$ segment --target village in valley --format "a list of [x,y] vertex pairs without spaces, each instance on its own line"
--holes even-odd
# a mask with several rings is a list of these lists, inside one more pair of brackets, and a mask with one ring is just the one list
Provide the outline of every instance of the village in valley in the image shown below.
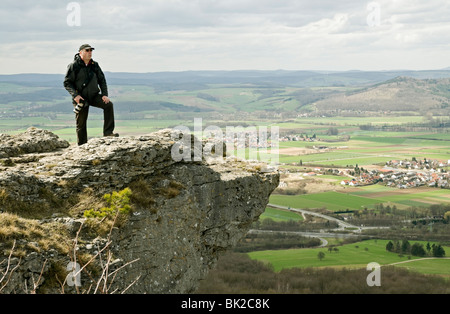
[[[320,166],[303,167],[304,171],[300,171],[302,177],[313,177],[323,175],[332,175],[346,177],[340,181],[340,185],[353,187],[370,185],[380,183],[393,188],[405,189],[419,187],[423,186],[450,189],[450,160],[445,161],[428,159],[420,160],[413,159],[411,160],[391,160],[386,162],[384,166],[372,166],[360,167],[357,165],[354,167],[337,168],[319,167]],[[281,171],[287,174],[297,172],[292,170],[285,169]],[[287,187],[286,182],[282,181],[279,187],[282,188]]]
[[[344,180],[339,183],[342,185],[356,186],[367,185],[383,182],[386,186],[403,189],[423,186],[443,188],[450,188],[450,174],[447,170],[450,164],[450,160],[446,161],[432,160],[417,160],[414,158],[411,160],[391,160],[387,162],[384,167],[369,169],[361,168],[357,166],[353,169],[338,170],[338,174],[349,178]],[[315,168],[316,172],[320,172],[321,168]],[[307,175],[313,175],[312,172]]]

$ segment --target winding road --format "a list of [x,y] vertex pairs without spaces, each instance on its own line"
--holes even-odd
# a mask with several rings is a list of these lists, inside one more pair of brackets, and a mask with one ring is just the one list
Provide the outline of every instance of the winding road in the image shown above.
[[429,258],[425,258],[413,259],[399,262],[383,265],[381,266],[389,266],[401,264],[413,262],[425,260],[433,260],[437,259],[441,260],[446,259],[450,259],[450,257],[427,257]]
[[390,227],[375,227],[359,226],[353,225],[349,223],[333,217],[326,215],[307,210],[289,207],[280,205],[272,204],[269,203],[267,206],[268,207],[276,208],[290,211],[305,214],[322,218],[331,221],[335,222],[339,225],[339,229],[336,230],[338,230],[349,229],[346,231],[350,231],[355,233],[359,233],[363,230],[374,229],[385,229]]
[[331,221],[335,222],[339,225],[341,229],[349,228],[350,229],[356,229],[360,233],[361,227],[356,226],[336,218],[322,214],[302,209],[293,208],[280,205],[272,204],[269,203],[267,206],[269,207],[281,209],[300,213],[318,217]]
[[319,238],[322,242],[319,247],[325,247],[329,242],[324,238],[343,238],[358,237],[362,229],[386,228],[390,227],[371,227],[357,226],[333,217],[311,211],[279,205],[269,203],[267,206],[268,207],[286,210],[293,212],[301,213],[303,215],[307,214],[308,215],[314,216],[334,222],[338,224],[339,228],[333,230],[340,231],[344,230],[352,232],[350,233],[339,233],[320,231],[322,232],[312,232],[282,231],[260,230],[251,229],[249,233],[257,234],[268,233],[295,234],[306,237],[310,237]]
[[335,233],[317,232],[283,231],[261,230],[252,229],[248,231],[251,234],[275,234],[273,233],[292,235],[297,235],[305,237],[317,238],[321,241],[321,245],[317,247],[324,247],[328,245],[328,241],[324,238],[345,238],[356,237],[360,236],[352,233],[345,234]]

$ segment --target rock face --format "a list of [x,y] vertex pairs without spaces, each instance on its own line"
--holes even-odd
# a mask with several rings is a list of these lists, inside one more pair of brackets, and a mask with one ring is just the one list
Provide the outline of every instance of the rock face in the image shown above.
[[[239,160],[231,157],[192,162],[174,161],[170,153],[175,143],[170,129],[135,138],[97,138],[80,147],[72,146],[46,131],[31,129],[15,138],[0,135],[0,241],[0,253],[6,254],[0,260],[6,260],[0,267],[0,293],[23,293],[32,288],[38,293],[112,292],[145,293],[189,293],[195,291],[199,282],[214,265],[221,253],[235,245],[248,231],[251,225],[264,211],[270,195],[279,184],[279,173],[268,170],[263,164]],[[105,234],[96,234],[86,227],[90,218],[85,218],[79,208],[88,210],[93,203],[100,202],[104,194],[119,191],[129,187],[133,194],[131,203],[132,209],[121,224]],[[46,234],[43,230],[37,239],[25,232],[26,224],[48,230],[60,230],[67,239],[69,249],[65,250],[55,245],[43,245]],[[66,268],[65,275],[74,268],[67,267],[71,261],[83,269],[74,282],[70,275],[65,282],[52,280],[57,269]],[[18,237],[1,229],[13,213],[17,229],[20,224],[24,236]],[[20,244],[22,255],[8,258],[13,239],[17,249]],[[9,280],[2,279],[4,273]],[[28,288],[24,290],[24,281]]]
[[67,141],[61,140],[54,134],[49,131],[31,128],[24,133],[16,136],[12,136],[5,134],[0,134],[0,158],[14,157],[28,153],[37,153],[50,152],[60,148],[66,148],[70,145]]

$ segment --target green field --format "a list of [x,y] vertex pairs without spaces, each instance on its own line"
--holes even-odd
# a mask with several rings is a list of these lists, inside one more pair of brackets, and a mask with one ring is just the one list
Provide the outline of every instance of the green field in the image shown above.
[[404,190],[388,187],[381,185],[371,185],[348,190],[347,194],[354,196],[361,196],[376,200],[380,203],[391,205],[395,205],[399,208],[414,206],[419,207],[427,207],[433,204],[446,204],[450,203],[450,190],[446,189],[429,188],[425,187]]
[[[450,259],[435,259],[421,260],[417,257],[399,256],[399,254],[386,251],[386,245],[389,240],[368,240],[337,247],[339,251],[330,253],[327,248],[299,249],[259,251],[248,253],[251,258],[272,264],[276,272],[286,268],[298,267],[302,268],[313,267],[328,267],[365,268],[370,262],[375,262],[383,266],[403,262],[408,262],[396,265],[399,267],[405,267],[423,273],[450,276]],[[325,254],[325,258],[321,260],[318,259],[318,254],[321,250]],[[420,241],[410,241],[411,245],[416,242],[426,245],[426,242]],[[450,253],[450,247],[444,247],[445,251]]]
[[427,207],[433,204],[441,204],[450,203],[450,191],[446,189],[426,188],[419,188],[403,190],[392,188],[377,184],[373,185],[358,187],[348,187],[340,192],[334,191],[303,195],[282,195],[272,194],[270,197],[270,203],[302,209],[325,208],[332,211],[351,210],[360,210],[366,208],[370,209],[375,207],[375,205],[380,204],[395,206],[399,209],[415,206],[420,207]]
[[301,221],[304,219],[303,218],[300,214],[289,211],[287,211],[268,207],[264,210],[266,211],[261,215],[259,219],[262,220],[269,218],[275,221],[287,221],[291,220],[296,221]]
[[[341,133],[351,137],[348,141],[339,141],[340,135],[334,136],[329,136],[324,134],[332,124],[334,120],[330,118],[328,126],[310,125],[304,123],[312,120],[300,121],[296,127],[294,123],[288,123],[291,130],[303,134],[317,134],[317,141],[313,142],[298,141],[288,142],[280,142],[280,149],[289,148],[301,148],[317,146],[326,146],[332,148],[331,151],[312,153],[314,154],[304,154],[292,152],[287,154],[281,149],[280,156],[280,163],[298,163],[302,160],[303,165],[339,166],[340,167],[353,166],[357,165],[362,166],[384,163],[389,160],[412,159],[413,156],[419,159],[427,158],[432,159],[446,160],[450,159],[450,133],[433,133],[419,132],[415,133],[407,132],[384,132],[376,131],[372,132],[359,130],[361,129],[354,127],[358,125],[358,120],[349,119],[349,122],[353,121],[353,128],[344,127],[345,132]],[[410,120],[404,117],[405,121],[411,122],[415,120],[412,116]],[[327,125],[325,118],[321,123]],[[325,139],[333,141],[328,143]],[[339,117],[335,118],[339,121]]]
[[295,196],[285,195],[271,195],[270,202],[279,205],[288,206],[301,209],[324,208],[334,211],[346,210],[347,209],[351,210],[360,209],[363,207],[372,207],[376,204],[382,202],[375,199],[371,199],[364,197],[331,191],[321,193]]
[[[299,135],[313,137],[315,141],[280,141],[278,158],[281,169],[307,172],[316,167],[353,168],[357,165],[366,168],[374,165],[381,166],[390,160],[413,159],[429,159],[450,160],[450,128],[427,127],[426,123],[435,119],[448,120],[448,116],[437,115],[426,118],[422,112],[363,113],[353,112],[354,116],[327,116],[317,112],[315,103],[331,93],[355,90],[356,86],[340,87],[325,87],[306,89],[292,86],[256,84],[217,84],[195,83],[171,84],[127,82],[123,85],[109,85],[110,95],[115,107],[116,131],[122,136],[139,136],[165,128],[181,125],[189,127],[192,131],[195,118],[203,118],[203,127],[217,125],[225,130],[225,126],[279,126],[280,135]],[[450,203],[450,189],[418,188],[403,190],[387,187],[381,184],[357,187],[339,186],[344,177],[321,175],[302,179],[297,182],[322,181],[326,192],[292,195],[271,194],[270,203],[304,209],[326,208],[331,211],[374,209],[378,203],[404,210],[412,206],[427,207],[433,204]],[[328,247],[324,248],[259,251],[248,253],[251,258],[273,265],[275,271],[296,267],[305,268],[309,267],[364,268],[371,262],[405,268],[426,274],[436,274],[450,277],[450,259],[421,259],[387,252],[385,248],[387,240],[368,240],[356,243],[337,246],[339,252],[329,252]],[[71,143],[76,143],[75,117],[71,110],[71,99],[61,85],[55,88],[0,82],[0,133],[17,134],[32,126],[49,130]],[[303,215],[267,207],[260,220],[271,219],[277,222],[293,221],[303,223]],[[88,134],[90,138],[102,136],[103,115],[100,109],[91,108],[88,121]],[[258,158],[268,160],[272,151],[264,152],[259,151]],[[236,150],[236,154],[249,158],[249,149]],[[318,252],[325,252],[325,259],[319,260],[317,256]],[[338,243],[339,239],[329,239],[329,245]],[[308,96],[313,90],[320,92],[312,97]],[[444,247],[448,256],[450,252],[450,247]],[[328,147],[319,151],[315,146]]]

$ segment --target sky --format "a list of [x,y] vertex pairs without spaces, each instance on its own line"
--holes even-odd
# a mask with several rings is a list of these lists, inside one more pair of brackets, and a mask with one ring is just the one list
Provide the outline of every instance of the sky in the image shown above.
[[87,43],[96,48],[92,56],[106,72],[148,72],[206,70],[307,70],[334,71],[361,70],[396,70],[400,69],[419,70],[442,69],[450,66],[450,2],[446,0],[380,0],[374,1],[352,0],[172,0],[100,0],[96,1],[32,0],[9,1],[0,0],[0,74],[33,73],[64,73],[81,45]]

